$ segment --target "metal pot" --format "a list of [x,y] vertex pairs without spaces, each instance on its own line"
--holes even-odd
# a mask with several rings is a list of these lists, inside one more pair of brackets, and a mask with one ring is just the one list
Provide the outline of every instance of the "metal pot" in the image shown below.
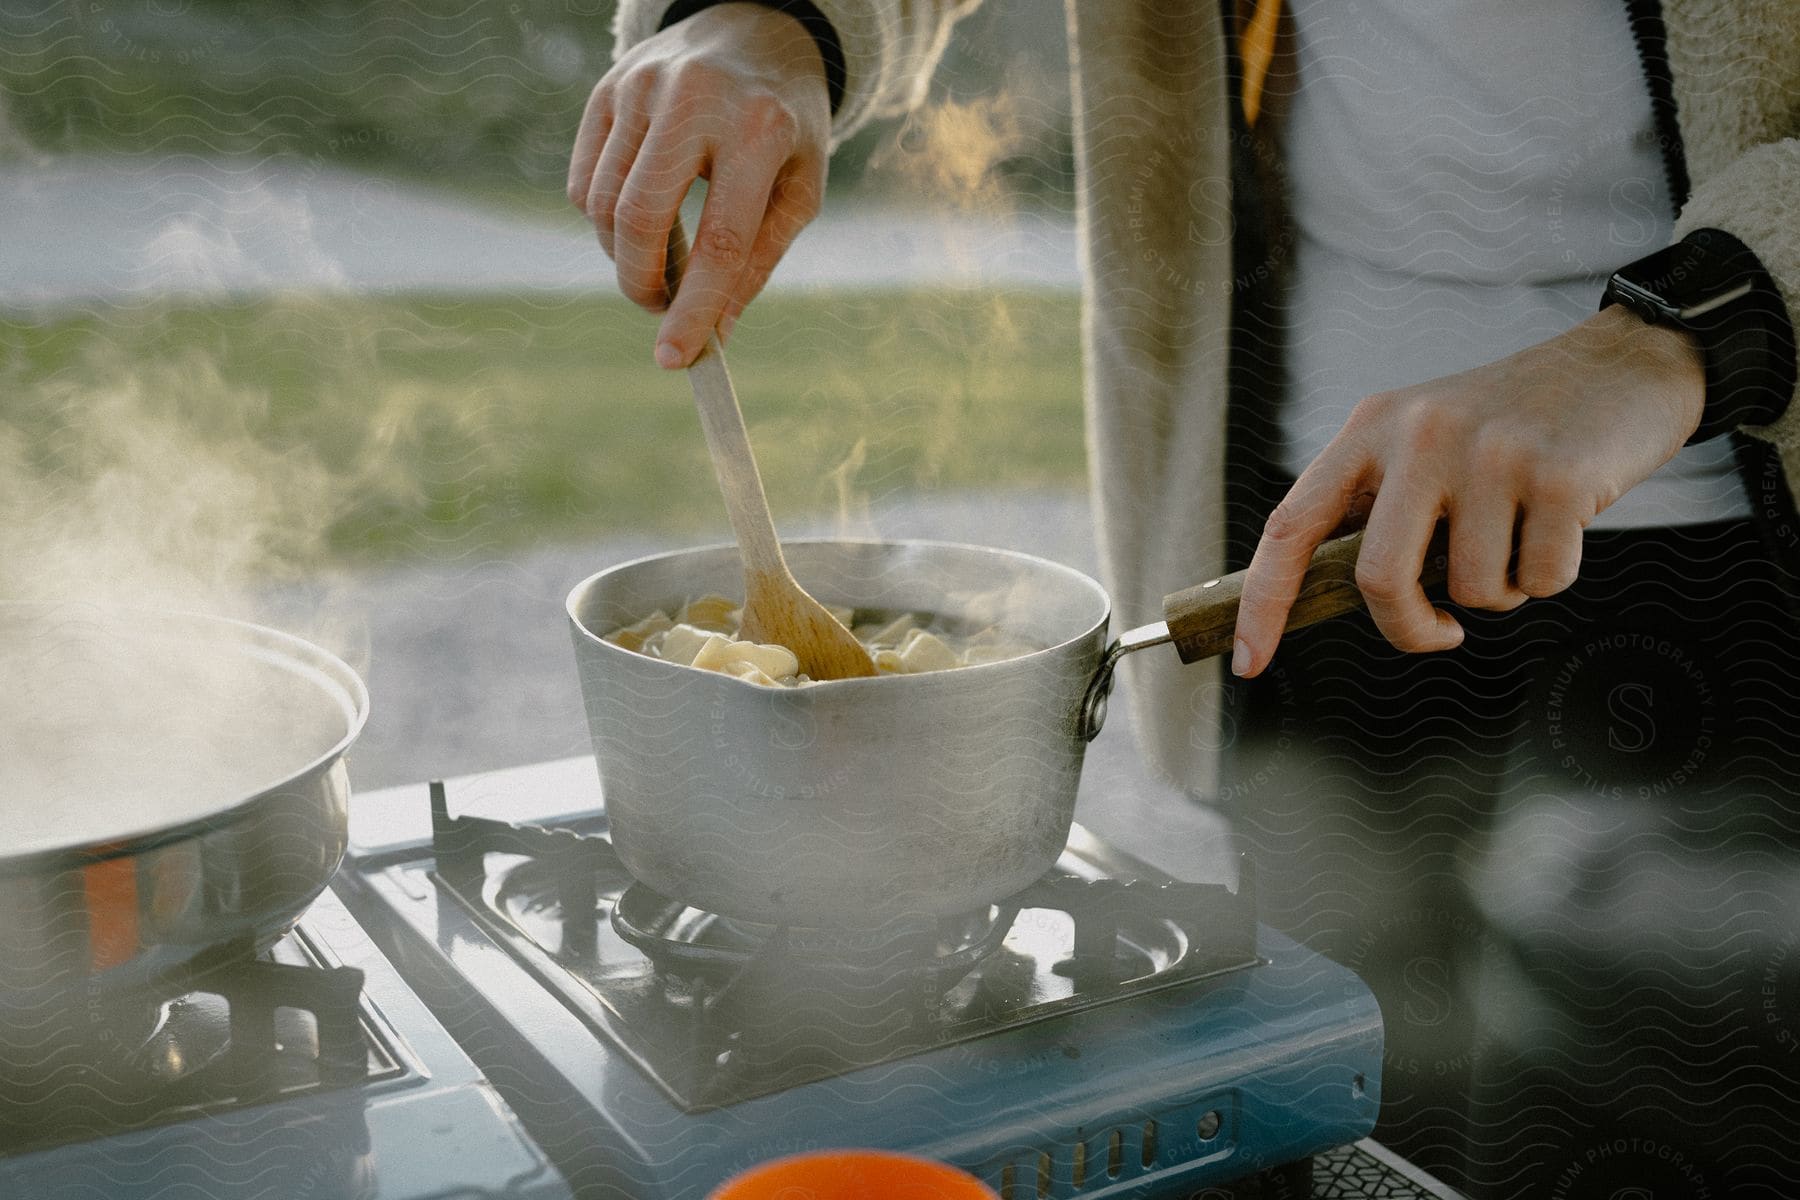
[[[1013,893],[1041,876],[1059,856],[1069,833],[1085,745],[1100,729],[1117,659],[1135,650],[1172,641],[1189,663],[1229,648],[1241,578],[1217,579],[1167,598],[1164,622],[1135,629],[1108,646],[1109,599],[1099,584],[1079,571],[1024,554],[940,542],[786,542],[789,565],[808,591],[829,604],[954,615],[979,626],[993,621],[1041,650],[1013,660],[935,673],[841,680],[778,690],[636,654],[601,640],[611,630],[704,593],[742,594],[737,548],[723,546],[651,556],[602,571],[574,588],[567,602],[586,709],[614,843],[633,876],[673,899],[744,920],[823,927],[864,927],[896,917],[963,913]],[[1351,578],[1359,534],[1320,548],[1290,628],[1360,604]]]
[[[184,653],[246,682],[240,699],[277,706],[266,751],[267,770],[253,789],[223,797],[175,823],[161,823],[125,793],[93,796],[106,813],[104,837],[91,817],[66,839],[0,843],[0,1027],[13,1028],[67,996],[95,1005],[108,996],[146,991],[176,971],[204,967],[212,959],[261,950],[283,935],[326,885],[345,852],[349,788],[342,755],[364,724],[369,702],[363,683],[343,661],[306,641],[268,628],[222,618],[150,612],[96,614],[13,605],[0,607],[0,637],[52,639],[69,627],[103,621],[107,630],[95,644],[109,652]],[[129,755],[134,770],[180,767],[191,746],[146,744],[129,730],[99,730],[92,739],[91,753]],[[91,685],[105,687],[104,670]]]

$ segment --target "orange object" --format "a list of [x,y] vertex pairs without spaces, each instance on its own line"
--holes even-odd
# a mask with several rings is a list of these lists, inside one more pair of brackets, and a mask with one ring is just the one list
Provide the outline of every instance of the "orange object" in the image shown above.
[[1239,37],[1239,49],[1243,75],[1241,100],[1247,124],[1254,126],[1260,113],[1262,93],[1274,55],[1281,8],[1281,0],[1255,0],[1254,8]]
[[996,1194],[968,1173],[930,1160],[890,1152],[850,1150],[811,1153],[770,1161],[738,1174],[712,1193],[710,1200],[997,1200]]
[[81,869],[89,926],[90,970],[96,973],[129,960],[138,952],[138,890],[135,858],[127,854],[86,865]]

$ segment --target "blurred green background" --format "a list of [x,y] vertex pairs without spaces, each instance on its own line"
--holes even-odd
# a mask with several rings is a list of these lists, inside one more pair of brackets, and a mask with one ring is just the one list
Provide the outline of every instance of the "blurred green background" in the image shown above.
[[[181,475],[178,464],[138,463],[108,428],[121,420],[121,404],[95,404],[132,380],[126,419],[182,429],[190,460],[221,458],[284,474],[279,490],[323,521],[272,551],[341,562],[498,552],[528,541],[633,533],[716,534],[724,514],[684,380],[657,367],[648,354],[649,319],[619,298],[422,296],[358,299],[287,296],[232,305],[165,303],[48,319],[0,319],[7,420],[33,449],[34,468],[62,490],[98,484],[120,468]],[[1067,293],[944,290],[765,296],[732,340],[731,362],[772,505],[777,514],[858,516],[867,499],[916,488],[989,489],[1078,485],[1083,460],[1075,295]],[[322,459],[329,471],[322,480],[293,469],[286,455]]]

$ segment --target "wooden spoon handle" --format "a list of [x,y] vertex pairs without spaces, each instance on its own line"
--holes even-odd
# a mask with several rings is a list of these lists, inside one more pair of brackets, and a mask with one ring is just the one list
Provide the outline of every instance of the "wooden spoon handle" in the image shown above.
[[[1187,664],[1225,653],[1232,647],[1245,573],[1241,571],[1170,594],[1164,601],[1165,622],[1182,661]],[[1361,531],[1322,543],[1313,554],[1284,629],[1291,631],[1364,607],[1363,597],[1355,582],[1355,568],[1363,537]],[[1441,526],[1429,545],[1419,581],[1427,586],[1442,581],[1447,573],[1447,542]]]
[[[726,365],[723,349],[715,331],[687,371],[705,436],[731,524],[742,553],[747,573],[785,575],[787,570],[739,404]],[[670,229],[664,275],[669,298],[673,301],[687,265],[688,246],[679,216]]]

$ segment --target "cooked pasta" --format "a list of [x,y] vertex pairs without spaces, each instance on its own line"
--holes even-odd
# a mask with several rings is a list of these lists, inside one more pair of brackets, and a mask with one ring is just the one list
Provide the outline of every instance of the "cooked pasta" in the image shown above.
[[[765,686],[796,686],[814,682],[800,671],[797,657],[784,646],[737,639],[742,608],[724,596],[708,595],[687,602],[673,616],[661,610],[605,636],[605,640],[628,650],[683,665],[719,672]],[[1028,654],[1032,648],[1007,637],[995,625],[969,635],[952,632],[943,621],[914,612],[858,623],[855,609],[827,606],[869,651],[879,674],[916,674],[995,662]]]

